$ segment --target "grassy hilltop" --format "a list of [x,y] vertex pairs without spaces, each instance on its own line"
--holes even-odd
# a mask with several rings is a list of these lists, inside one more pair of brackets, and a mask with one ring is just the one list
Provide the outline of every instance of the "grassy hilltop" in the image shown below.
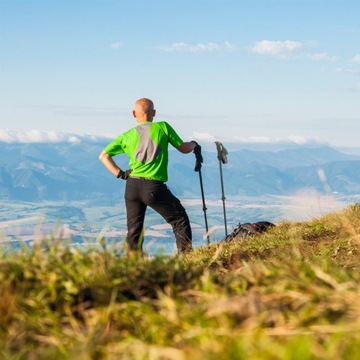
[[47,239],[30,251],[25,248],[19,252],[8,254],[0,253],[0,359],[197,359],[360,359],[360,204],[354,204],[342,211],[331,213],[304,223],[283,223],[265,233],[248,239],[230,243],[220,243],[197,249],[187,256],[175,257],[158,256],[144,259],[129,259],[116,255],[117,251],[103,243],[103,249],[74,250],[61,239]]

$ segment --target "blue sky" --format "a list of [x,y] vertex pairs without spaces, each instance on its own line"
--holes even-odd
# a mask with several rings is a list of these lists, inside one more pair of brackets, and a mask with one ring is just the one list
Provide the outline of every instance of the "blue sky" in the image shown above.
[[298,142],[315,141],[325,142],[335,146],[359,146],[360,118],[360,0],[280,0],[276,1],[184,0],[151,1],[131,0],[0,0],[0,138],[30,135],[66,133],[115,136],[136,124],[130,114],[135,100],[141,97],[153,98],[157,111],[156,120],[167,120],[184,139],[234,141],[248,142],[257,141],[266,142],[290,140]]

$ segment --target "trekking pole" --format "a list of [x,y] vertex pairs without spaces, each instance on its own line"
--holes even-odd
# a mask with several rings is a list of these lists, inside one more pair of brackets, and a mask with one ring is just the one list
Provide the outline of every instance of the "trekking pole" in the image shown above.
[[200,184],[202,199],[203,209],[202,207],[204,214],[205,225],[206,231],[207,243],[209,246],[210,241],[209,234],[207,218],[206,211],[207,209],[205,203],[205,199],[203,186],[201,170],[199,170],[199,176]]
[[204,191],[202,178],[201,169],[203,161],[203,159],[201,153],[201,146],[197,144],[194,150],[194,153],[196,157],[196,162],[195,166],[194,171],[199,173],[200,186],[202,199],[203,208],[205,224],[206,232],[207,242],[208,246],[210,242],[208,227],[207,217],[206,212],[207,208],[206,208]]
[[216,146],[217,148],[219,164],[220,171],[221,189],[222,193],[223,211],[224,216],[225,234],[226,238],[228,236],[227,229],[226,211],[225,202],[224,184],[223,181],[222,164],[226,164],[227,162],[227,156],[228,152],[227,151],[220,141],[215,141]]

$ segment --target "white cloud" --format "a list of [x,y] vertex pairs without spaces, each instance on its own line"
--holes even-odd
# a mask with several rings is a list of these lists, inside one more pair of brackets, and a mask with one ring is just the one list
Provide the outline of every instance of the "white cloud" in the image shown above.
[[299,52],[303,48],[303,44],[301,42],[293,41],[285,40],[287,41],[277,41],[264,40],[256,42],[254,46],[250,48],[250,51],[257,54],[283,57],[287,57]]
[[360,70],[351,69],[347,69],[339,67],[337,68],[336,68],[333,70],[337,73],[344,73],[357,75],[360,74]]
[[344,88],[343,89],[344,91],[353,92],[360,92],[360,82],[359,84],[355,84],[355,85]]
[[120,42],[117,42],[113,43],[109,46],[112,46],[110,47],[117,50],[123,47],[124,45],[124,43]]
[[287,219],[295,221],[302,221],[308,219],[310,220],[314,218],[320,216],[325,214],[323,213],[339,210],[345,207],[347,205],[345,203],[338,201],[340,200],[335,201],[331,194],[323,195],[313,188],[304,188],[289,196],[281,196],[284,202],[288,202],[288,207],[286,205]]
[[356,63],[360,63],[360,54],[357,54],[353,56],[350,61]]
[[193,139],[201,141],[214,141],[217,139],[214,136],[208,133],[192,132]]
[[313,61],[337,61],[338,59],[338,57],[329,55],[326,53],[310,53],[306,54],[306,56],[307,58]]
[[321,138],[315,137],[307,137],[295,135],[290,135],[289,137],[283,140],[292,142],[297,144],[300,145],[319,143],[323,143],[324,142],[319,139]]
[[297,41],[292,41],[288,40],[284,41],[277,41],[263,40],[257,42],[251,47],[249,49],[251,52],[256,54],[270,56],[281,58],[288,58],[299,57],[306,58],[312,61],[337,61],[338,57],[330,55],[324,52],[318,53],[307,52],[305,48],[315,45],[310,43],[305,44],[301,42]]
[[211,43],[203,44],[201,43],[193,45],[182,42],[178,42],[167,46],[160,46],[159,49],[166,52],[180,52],[189,53],[212,52],[231,52],[236,49],[236,45],[226,42],[223,44]]
[[269,137],[263,136],[243,138],[239,137],[234,137],[235,140],[241,143],[252,144],[284,144],[288,143],[300,145],[311,144],[322,144],[325,142],[317,137],[307,137],[296,135],[291,135],[287,137]]
[[[0,142],[11,143],[58,143],[62,142],[73,143],[79,143],[83,141],[88,141],[96,143],[105,139],[111,139],[115,137],[112,135],[101,135],[79,134],[68,133],[52,131],[41,131],[37,130],[23,131],[13,131],[0,129]],[[284,144],[288,143],[301,145],[310,144],[314,144],[325,143],[318,138],[314,137],[307,137],[292,135],[286,138],[276,137],[267,137],[263,136],[243,138],[243,137],[234,136],[222,137],[222,141],[230,143],[257,144]],[[219,140],[217,136],[210,133],[202,132],[193,132],[190,139],[205,143],[213,142]]]
[[253,136],[255,137],[241,138],[237,138],[238,141],[242,143],[254,143],[258,144],[278,142],[281,140],[277,138],[273,138],[262,136]]
[[[248,137],[230,136],[222,137],[222,141],[230,143],[256,144],[295,144],[299,145],[314,144],[324,144],[324,141],[317,137],[308,137],[297,135],[290,135],[287,137],[278,137],[256,136]],[[219,139],[211,134],[207,133],[193,132],[191,137],[195,140],[206,142],[213,142]]]
[[79,136],[77,135],[70,134],[52,131],[41,131],[37,130],[23,131],[12,131],[0,129],[0,142],[11,143],[54,143],[63,142],[78,143],[81,141]]

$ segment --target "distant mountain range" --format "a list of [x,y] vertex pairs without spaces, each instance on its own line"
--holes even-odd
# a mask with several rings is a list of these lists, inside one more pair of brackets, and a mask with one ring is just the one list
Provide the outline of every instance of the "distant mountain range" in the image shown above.
[[[98,140],[82,138],[81,141],[52,143],[8,143],[0,142],[0,199],[25,201],[70,200],[92,199],[100,203],[111,203],[113,194],[123,191],[124,182],[113,177],[97,159],[102,148],[107,144],[108,140]],[[346,154],[327,146],[297,146],[275,151],[262,151],[246,149],[242,147],[239,151],[232,146],[228,156],[229,164],[222,164],[222,170],[226,195],[240,195],[259,196],[267,194],[276,195],[290,195],[302,189],[310,189],[323,193],[330,191],[346,196],[360,194],[360,156]],[[199,174],[194,171],[195,158],[193,154],[184,155],[174,150],[170,152],[169,175],[169,186],[178,197],[200,197]],[[220,170],[216,152],[203,151],[204,163],[202,169],[203,184],[206,196],[220,196]],[[128,158],[124,155],[116,158],[121,167],[127,168]]]

